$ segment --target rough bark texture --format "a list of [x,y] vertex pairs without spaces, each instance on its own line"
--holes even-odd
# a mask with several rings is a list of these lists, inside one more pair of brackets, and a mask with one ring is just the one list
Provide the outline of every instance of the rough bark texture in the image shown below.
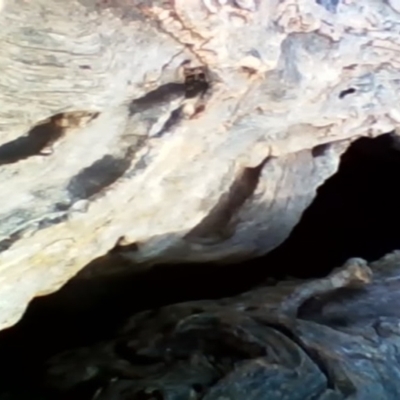
[[[398,1],[287,0],[283,1],[143,0],[1,0],[0,7],[0,177],[3,187],[0,197],[0,329],[16,323],[31,298],[55,291],[89,262],[118,245],[126,257],[141,265],[161,262],[245,259],[268,252],[281,243],[287,236],[315,195],[316,188],[337,170],[339,157],[352,139],[360,135],[376,135],[394,129],[399,122],[399,10]],[[333,143],[317,153],[310,150],[325,143]]]
[[[62,353],[49,360],[44,381],[39,383],[42,398],[56,399],[139,400],[177,400],[181,399],[228,400],[258,399],[285,400],[326,399],[393,400],[400,398],[399,337],[400,312],[397,305],[399,301],[400,252],[389,255],[369,266],[363,259],[351,259],[341,268],[334,271],[326,278],[309,282],[289,281],[259,288],[235,297],[212,301],[197,301],[177,304],[142,312],[130,318],[114,339]],[[26,398],[37,398],[30,392]]]

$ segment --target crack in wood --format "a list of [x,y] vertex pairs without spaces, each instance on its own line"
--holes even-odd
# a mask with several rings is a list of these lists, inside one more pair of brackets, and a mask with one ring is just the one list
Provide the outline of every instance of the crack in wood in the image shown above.
[[257,188],[260,176],[263,168],[273,157],[269,156],[262,161],[258,166],[245,168],[236,178],[227,192],[222,195],[215,206],[211,210],[196,227],[186,234],[184,238],[189,241],[210,244],[226,240],[234,234],[234,227],[230,225],[233,217],[241,209],[244,204],[253,194]]
[[139,98],[134,100],[130,103],[129,110],[131,116],[136,113],[140,113],[148,109],[159,105],[163,103],[169,103],[179,98],[184,98],[185,90],[185,83],[180,83],[173,82],[162,85],[150,92]]
[[30,130],[27,135],[16,139],[0,146],[0,165],[4,165],[16,163],[34,156],[47,156],[53,153],[53,145],[61,139],[71,129],[81,127],[99,115],[97,112],[92,112],[80,111],[78,112],[70,112],[57,114],[39,123]]
[[74,202],[84,199],[88,199],[92,197],[117,181],[130,166],[131,164],[131,158],[117,157],[107,154],[89,166],[83,169],[76,175],[72,177],[67,185],[66,189],[72,200]]
[[7,237],[7,238],[0,241],[0,253],[7,250],[15,243],[20,239],[25,231],[25,228],[23,228],[16,231]]
[[184,107],[180,106],[179,107],[173,110],[168,118],[164,124],[158,132],[154,135],[153,136],[154,138],[158,138],[162,136],[166,133],[167,133],[180,122],[183,118],[183,108]]

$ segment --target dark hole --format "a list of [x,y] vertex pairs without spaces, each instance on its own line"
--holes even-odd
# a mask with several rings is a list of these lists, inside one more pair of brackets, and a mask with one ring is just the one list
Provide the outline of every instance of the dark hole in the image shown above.
[[344,90],[339,93],[339,98],[342,99],[346,97],[348,95],[352,94],[356,92],[356,89],[354,88],[349,88],[345,90]]
[[304,213],[301,220],[285,243],[268,255],[264,260],[274,266],[278,262],[286,267],[281,269],[287,274],[300,277],[309,277],[324,276],[334,267],[339,265],[351,257],[361,257],[370,261],[378,259],[390,251],[400,248],[400,232],[397,227],[400,221],[400,213],[398,209],[400,194],[396,184],[400,170],[400,152],[393,147],[395,140],[391,133],[374,138],[362,138],[354,142],[349,149],[342,157],[338,172],[330,178],[318,189],[317,196],[311,205]]
[[17,138],[0,146],[0,165],[12,164],[30,157],[42,154],[46,146],[57,141],[61,137],[63,130],[56,126],[53,122],[62,117],[62,113],[51,116],[51,120],[42,121],[33,127],[27,134]]
[[71,178],[67,184],[66,190],[74,202],[82,199],[88,199],[114,183],[130,166],[130,161],[129,157],[123,157],[119,158],[111,155],[106,155],[96,161],[88,167],[84,168],[76,175]]
[[[24,389],[27,394],[18,399],[39,399],[42,392],[40,375],[43,362],[50,355],[72,347],[82,346],[113,337],[114,332],[127,317],[138,311],[183,301],[220,298],[240,293],[272,277],[281,279],[288,275],[309,278],[323,276],[350,257],[362,257],[370,261],[378,259],[392,250],[400,248],[400,210],[400,192],[397,184],[400,171],[400,152],[394,148],[392,134],[386,134],[375,139],[363,138],[356,140],[342,157],[338,172],[324,183],[318,190],[317,197],[306,211],[288,239],[278,248],[266,256],[245,263],[223,267],[210,264],[159,266],[145,273],[133,274],[126,268],[124,273],[102,276],[89,280],[77,276],[56,293],[32,301],[22,320],[13,327],[0,333],[0,350],[1,358],[0,391],[10,388],[19,393]],[[104,263],[104,268],[117,268],[121,262],[114,254],[93,262]],[[123,347],[117,347],[123,358],[136,358],[135,352]]]
[[203,390],[203,386],[200,384],[199,384],[196,383],[192,385],[193,390],[197,393],[201,393]]
[[196,72],[192,75],[187,76],[185,79],[185,98],[192,98],[200,94],[204,94],[208,90],[209,86],[205,72],[199,71],[201,72]]
[[311,151],[314,158],[324,156],[327,150],[329,149],[330,145],[331,144],[327,143],[325,144],[318,145],[314,147],[313,147]]
[[54,205],[55,212],[56,211],[67,211],[71,206],[72,205],[68,202],[59,202]]

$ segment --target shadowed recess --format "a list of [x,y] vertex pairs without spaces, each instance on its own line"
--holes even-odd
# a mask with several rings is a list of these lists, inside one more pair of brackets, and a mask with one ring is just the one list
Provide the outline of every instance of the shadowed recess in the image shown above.
[[0,146],[0,165],[12,164],[36,155],[46,156],[51,154],[53,150],[52,147],[57,141],[65,135],[69,128],[83,127],[82,122],[88,122],[98,117],[100,113],[92,111],[70,111],[72,112],[59,113],[54,115],[47,119],[40,122],[29,131],[26,136],[21,137]]
[[0,252],[6,251],[8,249],[21,238],[25,230],[26,229],[21,229],[17,231],[8,236],[7,238],[0,241]]
[[71,179],[67,185],[67,191],[74,201],[83,199],[87,199],[98,193],[118,180],[131,165],[131,161],[130,157],[119,158],[110,155],[106,155],[101,158],[88,167],[83,169],[75,176]]
[[163,135],[175,126],[181,121],[182,117],[182,108],[180,105],[179,107],[172,111],[169,117],[162,127],[154,136],[155,137],[160,137]]
[[[282,266],[281,273],[300,277],[323,276],[350,257],[361,257],[370,261],[379,259],[390,251],[400,248],[400,211],[398,205],[400,201],[400,192],[397,186],[398,177],[400,173],[400,153],[395,147],[398,140],[396,136],[390,133],[374,138],[361,138],[354,142],[342,157],[338,172],[331,177],[318,189],[316,198],[306,211],[288,239],[278,248],[264,258],[266,263],[271,263],[271,269],[278,261]],[[315,155],[324,150],[324,147],[315,150]]]
[[243,205],[248,198],[252,195],[257,187],[262,170],[265,165],[272,157],[268,157],[259,165],[252,168],[245,168],[233,182],[227,193],[223,194],[216,204],[205,218],[184,237],[190,241],[201,240],[221,236],[221,240],[227,234],[226,230],[232,218]]
[[[55,124],[51,118],[49,121],[43,122],[31,129],[26,136],[21,137],[0,146],[0,165],[12,164],[36,155],[46,155],[41,153],[46,147],[50,146],[61,137],[63,133],[63,129]],[[54,117],[60,116],[59,114]]]
[[47,217],[39,221],[37,227],[37,231],[44,229],[45,229],[51,226],[56,225],[67,220],[68,218],[68,214],[63,214],[52,217]]
[[330,143],[326,143],[324,144],[318,145],[312,148],[311,151],[313,157],[315,158],[324,156],[331,146],[331,144]]
[[355,88],[349,88],[344,90],[339,93],[339,98],[342,99],[349,95],[353,94],[357,91],[356,90]]
[[139,98],[132,101],[129,108],[131,116],[136,113],[141,112],[153,106],[157,105],[161,103],[167,103],[172,101],[179,97],[183,97],[185,92],[185,85],[182,83],[167,83],[146,94],[145,96]]
[[27,225],[27,221],[29,221],[31,217],[31,213],[27,210],[22,208],[17,208],[11,213],[5,214],[0,217],[0,232],[1,236],[0,243],[0,252],[8,249],[16,242],[21,238],[26,229]]
[[[199,95],[204,95],[207,90],[209,89],[210,85],[208,81],[208,77],[206,71],[204,67],[193,67],[187,66],[184,67],[185,91],[185,97],[189,99],[195,97]],[[187,64],[190,65],[190,62]]]

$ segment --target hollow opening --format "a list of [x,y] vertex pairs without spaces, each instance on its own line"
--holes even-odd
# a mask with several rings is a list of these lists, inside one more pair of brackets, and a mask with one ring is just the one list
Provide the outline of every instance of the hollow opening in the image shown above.
[[[145,273],[130,275],[126,273],[111,277],[107,276],[91,280],[73,279],[58,292],[32,301],[21,321],[16,325],[0,333],[0,352],[1,356],[0,393],[10,387],[18,394],[18,399],[33,399],[40,390],[40,375],[42,362],[54,353],[73,347],[88,344],[111,337],[121,322],[128,316],[140,310],[159,307],[171,303],[199,299],[219,298],[236,294],[261,284],[268,277],[283,279],[287,276],[310,278],[323,276],[350,257],[362,257],[370,261],[377,259],[389,252],[400,247],[400,232],[398,228],[400,220],[400,192],[397,188],[397,178],[400,172],[400,153],[396,148],[395,137],[390,133],[374,139],[362,138],[354,142],[342,157],[338,171],[319,188],[315,199],[306,211],[288,239],[279,247],[267,255],[244,263],[222,267],[210,264],[159,266]],[[95,262],[122,263],[117,255],[111,255]],[[316,158],[322,154],[325,148],[321,147],[312,152]],[[26,396],[21,391],[21,386],[25,386]]]
[[342,157],[338,171],[319,188],[315,199],[305,212],[287,240],[265,258],[272,266],[281,265],[282,271],[281,277],[288,275],[304,278],[323,276],[351,257],[360,257],[370,261],[376,260],[393,250],[400,248],[400,232],[398,228],[400,220],[400,211],[398,206],[400,199],[400,192],[397,186],[398,177],[400,172],[400,153],[396,148],[398,139],[394,134],[390,133],[374,138],[363,137],[354,142]]

